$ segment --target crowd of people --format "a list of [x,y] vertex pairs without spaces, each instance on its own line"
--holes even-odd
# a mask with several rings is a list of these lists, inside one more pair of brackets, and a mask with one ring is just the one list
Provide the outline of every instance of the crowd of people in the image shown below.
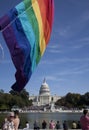
[[[78,122],[74,121],[72,121],[71,128],[72,129],[76,129],[89,130],[89,114],[87,109],[84,109],[83,111],[83,115],[81,116],[79,121]],[[58,129],[56,130],[60,129],[67,130],[69,129],[68,123],[65,119],[64,121],[61,125],[61,123],[62,122],[58,121],[55,123],[52,119],[48,125],[48,128],[47,126],[47,122],[44,120],[42,123],[42,129],[47,129],[45,128],[54,129]],[[39,127],[38,128],[39,130]],[[35,128],[34,127],[34,129],[35,129]]]
[[[19,128],[20,123],[19,112],[17,111],[13,112],[10,112],[4,120],[3,124],[2,125],[2,130],[18,130]],[[58,129],[68,130],[69,128],[68,123],[65,119],[63,123],[62,123],[59,121],[56,122],[52,120],[50,122],[46,122],[45,120],[42,121],[41,128],[39,125],[37,121],[35,120],[33,125],[33,129],[35,130],[44,129],[53,129],[60,130]],[[85,109],[83,112],[83,114],[80,119],[80,121],[76,122],[77,121],[72,121],[71,128],[72,129],[76,129],[89,130],[89,121],[88,110]],[[22,129],[24,130],[28,130],[30,129],[30,125],[28,121],[26,121],[26,127]]]
[[[42,123],[41,129],[53,129],[60,130],[58,129],[68,130],[69,128],[68,123],[65,119],[63,123],[62,123],[59,121],[56,122],[52,120],[47,124],[47,123],[44,119]],[[71,129],[81,129],[80,122],[76,123],[74,120],[71,125]],[[40,128],[37,122],[35,120],[34,126],[34,130],[39,130]]]

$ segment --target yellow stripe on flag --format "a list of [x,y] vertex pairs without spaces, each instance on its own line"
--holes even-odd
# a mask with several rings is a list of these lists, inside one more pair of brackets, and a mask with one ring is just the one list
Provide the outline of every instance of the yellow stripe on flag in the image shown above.
[[40,36],[39,34],[40,47],[41,56],[42,56],[45,50],[46,46],[45,40],[43,27],[41,15],[39,6],[37,0],[32,0],[32,6],[36,16],[38,23],[39,28],[39,32]]

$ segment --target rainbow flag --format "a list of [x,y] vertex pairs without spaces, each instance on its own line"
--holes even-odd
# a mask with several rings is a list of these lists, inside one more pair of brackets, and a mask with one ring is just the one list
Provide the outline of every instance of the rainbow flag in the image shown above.
[[16,84],[15,82],[12,86],[12,89],[19,92],[23,89],[29,80],[33,72],[40,60],[44,52],[49,41],[52,29],[53,18],[54,10],[54,1],[52,0],[23,0],[22,2],[13,8],[5,15],[1,18],[0,19],[0,29],[2,32],[4,38],[9,49],[13,63],[14,63],[16,70],[15,76],[16,78]]

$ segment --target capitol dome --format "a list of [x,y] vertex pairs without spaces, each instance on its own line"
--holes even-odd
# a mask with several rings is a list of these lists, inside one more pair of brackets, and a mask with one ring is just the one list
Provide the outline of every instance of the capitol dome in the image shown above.
[[41,95],[44,96],[42,95],[46,96],[50,96],[50,90],[48,84],[47,85],[45,78],[40,88],[39,95]]

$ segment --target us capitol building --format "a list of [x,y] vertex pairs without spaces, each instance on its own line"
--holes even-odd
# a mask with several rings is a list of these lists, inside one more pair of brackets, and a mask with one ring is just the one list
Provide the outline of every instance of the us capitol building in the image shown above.
[[56,95],[56,94],[53,96],[51,95],[50,90],[48,84],[47,84],[45,79],[44,79],[42,84],[41,85],[39,92],[39,95],[37,96],[31,95],[33,96],[29,96],[29,100],[33,100],[33,106],[37,106],[48,105],[46,104],[50,105],[51,103],[55,103],[57,100],[61,98],[61,97]]

